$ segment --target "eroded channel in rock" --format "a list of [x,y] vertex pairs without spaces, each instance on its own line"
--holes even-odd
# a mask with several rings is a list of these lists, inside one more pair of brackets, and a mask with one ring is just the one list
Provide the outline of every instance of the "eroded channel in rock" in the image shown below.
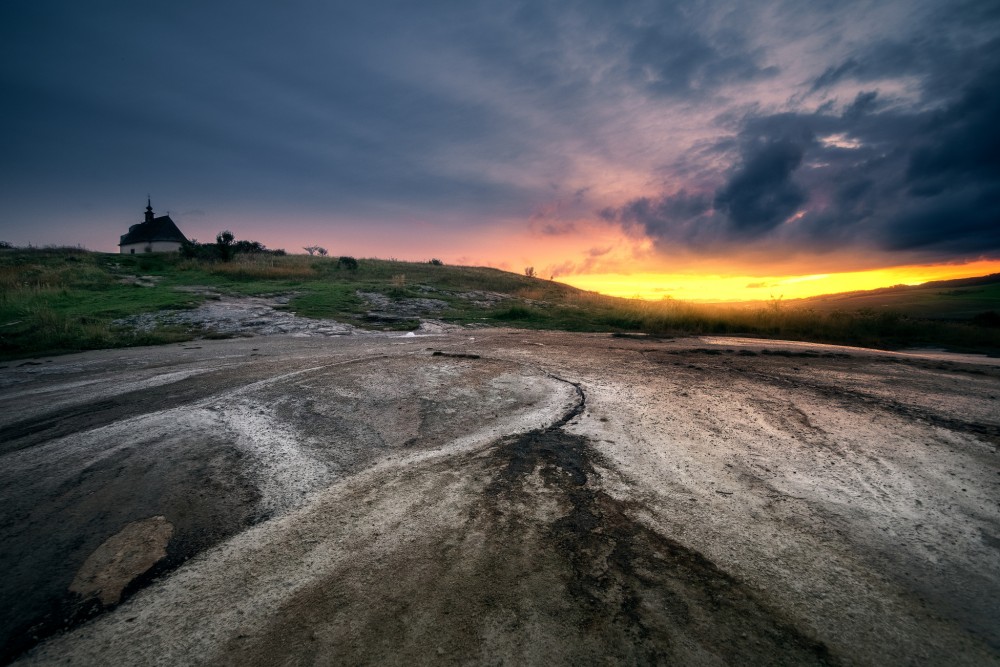
[[[578,384],[579,403],[554,425],[504,440],[494,454],[500,470],[485,490],[482,511],[495,526],[524,526],[524,517],[516,516],[544,504],[534,499],[542,495],[558,505],[562,514],[539,529],[539,541],[546,558],[561,566],[565,590],[574,607],[573,614],[580,630],[601,640],[603,654],[632,664],[699,663],[710,657],[726,664],[832,664],[836,662],[825,645],[806,636],[761,601],[755,593],[695,551],[653,531],[632,518],[638,507],[619,501],[601,489],[602,459],[586,438],[566,432],[563,427],[585,409],[585,397]],[[546,523],[546,518],[535,515],[527,520]]]

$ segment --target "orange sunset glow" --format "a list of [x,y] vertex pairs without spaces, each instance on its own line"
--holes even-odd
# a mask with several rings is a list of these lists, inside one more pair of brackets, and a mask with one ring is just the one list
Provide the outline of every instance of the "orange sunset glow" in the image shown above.
[[651,300],[670,298],[699,302],[730,302],[764,300],[775,298],[796,299],[828,294],[873,289],[898,285],[915,285],[930,281],[974,277],[1000,272],[1000,260],[984,260],[960,265],[914,265],[850,272],[787,276],[710,275],[651,273],[627,274],[588,274],[562,277],[557,280],[578,288],[613,296]]

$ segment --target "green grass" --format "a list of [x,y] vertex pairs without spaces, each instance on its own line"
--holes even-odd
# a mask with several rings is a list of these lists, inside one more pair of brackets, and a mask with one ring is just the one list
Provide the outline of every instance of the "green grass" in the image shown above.
[[890,310],[906,314],[911,317],[935,319],[968,320],[981,313],[991,311],[1000,311],[1000,278],[995,281],[978,284],[962,284],[970,281],[959,280],[908,287],[899,287],[810,298],[790,303],[825,312],[840,310],[852,311],[861,309]]
[[152,289],[124,283],[106,256],[73,249],[53,249],[29,251],[0,251],[0,358],[7,358],[101,348],[164,343],[184,338],[182,331],[162,330],[146,334],[127,331],[113,326],[112,320],[139,312],[173,308],[187,308],[197,305],[197,300],[188,295],[170,290]]
[[[369,308],[357,291],[377,292],[391,299],[434,298],[449,305],[434,317],[459,324],[591,332],[639,332],[656,335],[733,334],[879,347],[938,346],[967,351],[1000,352],[1000,329],[970,324],[970,318],[1000,300],[1000,283],[947,288],[941,286],[849,295],[797,302],[718,306],[668,300],[653,302],[601,296],[558,283],[480,267],[458,267],[362,258],[356,271],[341,267],[335,258],[300,256],[238,256],[228,263],[187,260],[173,254],[117,255],[60,248],[0,250],[0,358],[8,359],[81,350],[162,343],[189,339],[199,332],[160,328],[146,334],[114,326],[113,320],[145,312],[198,306],[206,297],[177,288],[204,286],[229,295],[293,294],[287,308],[303,316],[335,319],[357,325],[390,329],[414,328],[418,321],[370,322],[364,317]],[[474,305],[470,292],[500,293],[508,297],[491,305]],[[145,287],[127,283],[136,276],[148,276]]]

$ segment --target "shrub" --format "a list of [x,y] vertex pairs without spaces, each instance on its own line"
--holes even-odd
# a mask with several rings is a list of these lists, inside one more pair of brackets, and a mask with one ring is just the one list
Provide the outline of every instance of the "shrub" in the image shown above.
[[194,259],[208,261],[220,260],[229,261],[237,255],[262,255],[285,256],[286,252],[282,249],[270,250],[262,242],[250,240],[236,240],[232,232],[226,230],[218,235],[215,243],[200,243],[195,239],[183,242],[178,252],[186,259]]
[[353,271],[358,269],[359,265],[358,261],[354,258],[349,256],[341,256],[338,260],[338,266]]
[[182,242],[179,252],[181,256],[187,259],[209,259],[214,257],[214,247],[203,244],[199,244],[195,238]]

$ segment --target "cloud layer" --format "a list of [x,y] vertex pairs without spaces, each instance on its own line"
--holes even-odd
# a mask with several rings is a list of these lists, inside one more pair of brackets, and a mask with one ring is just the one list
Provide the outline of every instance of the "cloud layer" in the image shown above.
[[[0,6],[0,80],[8,98],[0,108],[0,176],[10,189],[0,204],[0,236],[13,239],[51,229],[35,242],[72,242],[96,224],[105,224],[110,238],[148,192],[182,210],[202,210],[189,224],[219,225],[222,210],[250,228],[243,235],[275,234],[272,245],[365,227],[393,254],[425,237],[480,260],[522,262],[524,244],[538,244],[554,272],[610,270],[642,261],[646,269],[686,259],[850,255],[877,262],[956,261],[1000,254],[1000,8],[977,1],[713,2],[404,2],[354,5],[297,0],[277,10],[271,3],[172,3],[150,7],[114,2],[43,2]],[[495,242],[500,229],[520,255]],[[284,219],[284,241],[267,219]]]

